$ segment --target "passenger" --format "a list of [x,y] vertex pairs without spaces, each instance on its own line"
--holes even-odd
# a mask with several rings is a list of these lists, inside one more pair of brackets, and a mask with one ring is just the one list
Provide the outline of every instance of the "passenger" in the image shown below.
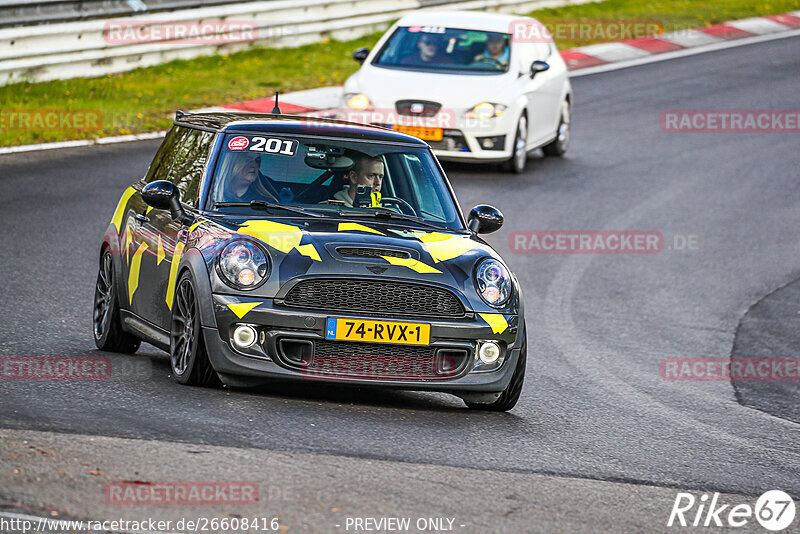
[[226,189],[226,200],[231,201],[241,201],[245,202],[253,200],[264,199],[259,195],[255,186],[258,178],[259,157],[255,154],[243,153],[232,155],[237,158],[233,164]]
[[268,178],[261,174],[259,169],[260,163],[260,155],[248,152],[228,154],[220,174],[227,177],[222,184],[223,189],[217,197],[226,202],[249,202],[255,200],[259,200],[267,202],[277,202],[277,194],[268,188]]
[[486,43],[486,47],[483,53],[476,55],[473,61],[473,65],[487,64],[491,65],[495,65],[499,68],[506,69],[509,63],[510,55],[510,49],[507,45],[507,37],[501,34],[495,33],[489,33]]

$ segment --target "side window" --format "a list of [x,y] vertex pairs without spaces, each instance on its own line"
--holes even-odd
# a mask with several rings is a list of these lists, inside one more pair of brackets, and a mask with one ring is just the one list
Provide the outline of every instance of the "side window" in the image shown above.
[[149,183],[154,181],[167,179],[168,174],[174,160],[176,153],[180,147],[184,138],[189,130],[185,128],[177,126],[173,126],[167,134],[151,164],[144,182]]
[[214,138],[213,133],[196,130],[189,130],[183,143],[177,153],[169,175],[169,180],[176,184],[181,193],[182,201],[196,208],[198,198],[198,191],[210,148]]

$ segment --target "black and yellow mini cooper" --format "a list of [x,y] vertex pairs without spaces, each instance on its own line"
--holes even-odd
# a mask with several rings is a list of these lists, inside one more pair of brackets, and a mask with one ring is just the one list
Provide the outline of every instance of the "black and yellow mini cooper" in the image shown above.
[[124,191],[101,245],[93,314],[94,339],[101,350],[133,353],[143,340],[169,352],[174,379],[179,383],[204,386],[256,386],[274,379],[309,380],[446,392],[457,395],[471,408],[502,411],[513,408],[519,398],[526,369],[526,334],[519,283],[498,254],[477,236],[500,228],[503,214],[489,205],[476,206],[465,221],[444,173],[426,142],[392,130],[337,121],[271,114],[178,114],[144,178]]

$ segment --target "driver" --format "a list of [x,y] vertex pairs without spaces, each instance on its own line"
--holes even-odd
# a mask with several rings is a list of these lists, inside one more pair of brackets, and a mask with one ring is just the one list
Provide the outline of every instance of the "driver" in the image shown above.
[[472,64],[489,63],[493,63],[502,68],[507,68],[510,57],[510,50],[507,45],[505,36],[498,33],[489,33],[487,38],[486,45],[484,52],[475,56]]
[[445,64],[453,63],[443,51],[445,47],[445,40],[442,36],[435,34],[426,34],[421,35],[417,40],[415,46],[415,52],[400,59],[399,64],[406,65]]
[[353,167],[345,176],[346,183],[342,189],[334,194],[333,199],[344,202],[346,207],[352,208],[358,185],[366,185],[372,188],[372,192],[380,192],[383,178],[384,178],[384,163],[380,156],[375,157],[364,155],[355,158],[355,162]]

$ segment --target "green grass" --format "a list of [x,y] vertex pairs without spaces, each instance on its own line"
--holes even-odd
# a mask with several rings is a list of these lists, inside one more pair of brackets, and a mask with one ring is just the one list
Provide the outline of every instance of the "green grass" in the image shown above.
[[[356,40],[344,42],[334,41],[281,50],[257,48],[229,55],[174,61],[166,64],[98,78],[83,78],[37,83],[18,83],[0,87],[0,145],[14,145],[156,131],[168,128],[176,109],[186,110],[230,103],[272,95],[276,91],[285,92],[343,83],[359,66],[350,57],[355,48],[374,45],[381,34],[374,34]],[[773,0],[768,3],[743,0],[606,0],[596,3],[540,10],[531,14],[550,27],[561,30],[563,39],[557,39],[560,50],[614,39],[604,38],[615,25],[643,22],[657,25],[663,32],[720,23],[728,20],[800,10],[800,0]],[[12,115],[24,110],[99,110],[102,114],[102,127],[77,130],[59,126],[54,128],[11,128]],[[581,39],[574,28],[583,23],[593,28],[592,35]]]

